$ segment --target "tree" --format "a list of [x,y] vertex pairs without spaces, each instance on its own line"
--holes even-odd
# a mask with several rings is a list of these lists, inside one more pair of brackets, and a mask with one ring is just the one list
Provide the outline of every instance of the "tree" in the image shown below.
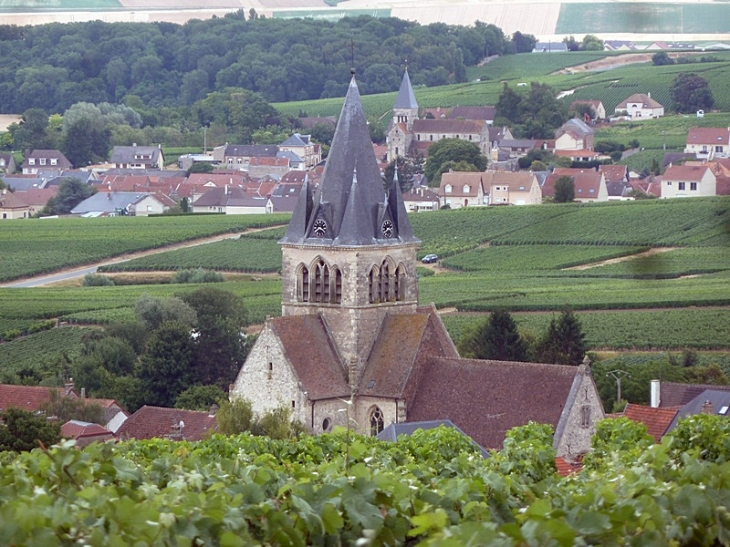
[[87,118],[82,118],[72,124],[68,125],[61,140],[60,146],[61,150],[70,162],[77,168],[102,161],[106,161],[111,145],[111,131]]
[[416,152],[415,154],[409,154],[405,157],[399,156],[388,164],[384,172],[383,176],[386,187],[389,187],[393,180],[397,165],[398,181],[400,186],[401,192],[408,192],[412,188],[414,178],[423,173],[424,169],[424,158],[420,153]]
[[541,362],[568,365],[578,365],[582,363],[586,351],[585,336],[579,321],[572,311],[565,309],[558,319],[552,319],[546,333],[539,343],[537,349],[537,360]]
[[227,395],[219,386],[207,385],[198,385],[189,388],[182,392],[178,397],[175,403],[175,408],[185,409],[190,410],[207,411],[214,405],[220,406],[221,401],[225,400]]
[[441,174],[445,171],[444,164],[449,161],[458,162],[463,161],[472,166],[478,171],[482,171],[486,169],[487,163],[487,159],[481,152],[478,146],[471,142],[459,139],[448,138],[440,140],[436,142],[429,147],[425,168],[425,174],[430,185],[435,186],[439,184]]
[[135,305],[135,314],[138,320],[144,323],[147,327],[151,331],[160,327],[165,321],[176,321],[191,327],[197,324],[198,318],[194,309],[188,304],[178,297],[162,298],[153,297],[148,295],[142,295],[137,301]]
[[94,403],[89,403],[84,399],[63,396],[59,389],[49,389],[49,400],[42,406],[41,410],[49,417],[56,417],[62,424],[72,419],[104,425],[105,410],[98,404]]
[[574,201],[575,197],[574,181],[572,177],[564,175],[557,179],[554,185],[554,203],[571,203]]
[[36,415],[21,409],[9,408],[0,413],[0,451],[29,451],[42,445],[48,447],[59,442],[61,438],[60,431],[61,423],[57,421],[53,422],[48,421],[44,415]]
[[47,204],[41,212],[41,216],[54,215],[61,215],[70,213],[73,208],[89,197],[95,194],[97,190],[93,187],[76,178],[66,177],[61,180],[57,195],[49,200]]
[[41,108],[28,108],[23,114],[20,123],[11,128],[14,148],[18,150],[28,150],[54,148],[55,144],[48,131],[49,117],[46,111]]
[[459,351],[462,356],[471,358],[510,361],[528,361],[528,348],[526,342],[521,338],[514,320],[507,310],[496,310],[490,314],[489,318],[477,325],[474,331],[464,336],[459,344]]
[[216,414],[216,418],[219,432],[224,435],[234,435],[248,431],[250,431],[254,417],[251,402],[245,399],[239,398],[235,398],[230,401],[225,400],[220,402],[220,408]]
[[700,109],[710,109],[715,102],[708,84],[706,80],[700,76],[694,73],[681,73],[676,76],[673,82],[670,90],[672,99],[678,112],[694,112]]
[[198,381],[198,375],[194,365],[194,345],[189,326],[179,322],[167,321],[151,334],[145,354],[141,357],[138,373],[138,377],[143,383],[148,394],[147,404],[168,407],[174,406],[176,400],[182,392]]
[[206,287],[182,296],[183,300],[196,312],[198,321],[194,332],[195,342],[195,365],[200,383],[208,385],[218,385],[225,388],[234,380],[244,362],[248,352],[247,339],[241,330],[247,321],[247,311],[241,299],[231,292],[212,287]]
[[523,34],[518,31],[513,34],[512,38],[512,42],[514,45],[515,53],[528,53],[532,52],[536,45],[537,41],[536,37],[530,34]]
[[572,35],[568,37],[564,37],[563,42],[564,43],[566,43],[569,51],[579,51],[581,46],[581,45]]
[[517,92],[505,84],[496,105],[495,125],[513,125],[513,132],[522,138],[553,138],[555,129],[561,126],[568,118],[568,110],[567,105],[558,101],[555,91],[549,85],[532,82],[528,96]]
[[598,36],[587,34],[589,35],[585,35],[581,43],[581,49],[584,51],[604,51],[604,41],[597,37]]
[[659,51],[652,56],[652,61],[654,65],[659,66],[669,65],[674,64],[675,61],[669,57],[668,53],[664,51]]

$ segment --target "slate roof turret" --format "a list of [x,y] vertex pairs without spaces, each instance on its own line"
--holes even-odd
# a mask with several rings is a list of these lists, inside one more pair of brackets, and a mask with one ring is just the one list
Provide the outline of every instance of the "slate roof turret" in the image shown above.
[[[313,197],[309,182],[305,183],[287,231],[280,243],[344,246],[381,245],[391,245],[420,242],[412,232],[403,201],[397,185],[392,185],[386,193],[378,164],[373,149],[366,118],[363,110],[357,85],[353,76],[344,102],[325,167],[321,183]],[[384,231],[384,222],[392,223],[392,229]]]
[[418,109],[418,105],[415,96],[410,80],[407,69],[406,68],[394,105],[394,109]]

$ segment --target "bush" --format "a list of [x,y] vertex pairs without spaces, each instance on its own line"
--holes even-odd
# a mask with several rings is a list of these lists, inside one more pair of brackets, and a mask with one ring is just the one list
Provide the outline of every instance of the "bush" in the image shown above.
[[190,269],[180,270],[175,274],[171,280],[171,283],[215,283],[224,281],[223,275],[221,273],[210,270],[206,270],[202,268],[198,268],[196,269]]
[[83,281],[82,286],[113,286],[114,284],[113,280],[107,276],[99,274],[92,274],[90,273],[85,275]]

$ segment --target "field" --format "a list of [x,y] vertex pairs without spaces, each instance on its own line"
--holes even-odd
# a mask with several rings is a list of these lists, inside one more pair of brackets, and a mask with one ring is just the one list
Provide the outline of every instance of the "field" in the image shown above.
[[[536,333],[542,330],[556,312],[568,306],[580,313],[591,347],[607,349],[730,349],[730,198],[699,198],[690,200],[653,200],[620,203],[467,209],[411,215],[412,228],[423,243],[418,256],[433,252],[442,257],[433,274],[419,279],[419,299],[422,304],[434,303],[442,311],[449,330],[457,340],[463,327],[499,307],[516,313],[521,326]],[[135,302],[143,293],[164,298],[196,289],[199,285],[135,284],[106,287],[53,286],[31,289],[0,289],[0,340],[17,338],[0,345],[0,371],[19,354],[16,348],[32,339],[43,340],[58,328],[18,339],[18,335],[46,329],[50,320],[81,325],[100,325],[133,319]],[[215,286],[236,293],[247,303],[251,324],[262,324],[266,316],[281,314],[281,281],[276,273],[280,267],[281,251],[277,242],[285,230],[277,227],[230,240],[155,254],[106,268],[117,271],[172,270],[195,267],[253,273],[234,276]],[[162,223],[176,219],[85,219],[69,222],[65,238],[75,238],[75,249],[101,242],[106,231],[133,233],[137,246],[158,237]],[[44,221],[14,223],[29,252],[47,247],[52,235]],[[30,357],[31,368],[43,377],[54,374],[59,354]],[[204,217],[203,224],[193,216],[189,230],[230,228],[230,217]],[[62,256],[68,265],[79,260],[71,250]]]
[[47,219],[5,223],[0,231],[0,282],[13,280],[22,277],[53,272],[65,267],[79,266],[131,253],[230,232],[241,232],[248,229],[279,224],[287,221],[287,215],[245,215],[241,216],[207,215],[191,216],[131,217],[118,217],[98,219]]

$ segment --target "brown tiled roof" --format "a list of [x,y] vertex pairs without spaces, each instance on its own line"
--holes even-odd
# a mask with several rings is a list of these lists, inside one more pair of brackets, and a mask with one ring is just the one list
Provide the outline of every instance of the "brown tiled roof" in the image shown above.
[[455,134],[480,134],[486,124],[486,121],[441,119],[418,119],[413,121],[412,130],[413,133]]
[[310,315],[306,316],[289,316],[270,319],[269,323],[273,331],[282,344],[287,359],[292,365],[299,380],[310,401],[338,397],[348,398],[351,394],[344,367],[340,362],[325,326],[319,315]]
[[553,173],[547,177],[543,186],[543,196],[553,196],[555,182],[562,176],[568,176],[573,178],[575,191],[575,199],[599,196],[600,187],[602,174],[590,169],[587,170],[575,168],[556,168]]
[[[442,174],[439,195],[446,195],[445,188],[449,183],[452,187],[452,191],[447,195],[455,196],[463,196],[476,197],[481,189],[483,188],[485,173],[481,172],[447,172]],[[470,188],[468,192],[463,191],[464,185],[468,185]]]
[[504,171],[490,171],[485,174],[485,185],[489,187],[497,185],[502,186],[508,186],[511,192],[525,191],[529,191],[533,182],[534,174],[528,171],[520,171],[516,172]]
[[581,158],[585,157],[596,158],[600,155],[598,152],[592,150],[584,149],[578,150],[557,150],[554,152],[556,156],[562,157],[577,158],[575,157]]
[[301,185],[307,175],[307,171],[299,170],[290,170],[280,178],[280,184],[287,183],[297,183]]
[[718,145],[726,145],[730,144],[730,131],[727,127],[723,128],[704,128],[694,127],[689,129],[686,141],[687,145],[709,145],[713,146]]
[[662,381],[660,384],[660,408],[682,407],[691,401],[705,390],[730,391],[730,386],[703,384],[686,384]]
[[701,166],[693,165],[675,165],[667,168],[663,176],[663,180],[680,181],[700,181],[709,169],[709,167],[705,165]]
[[12,192],[8,192],[4,193],[0,193],[0,208],[5,209],[27,209],[29,205],[22,195]]
[[659,442],[667,430],[678,411],[678,407],[670,408],[654,408],[642,405],[628,403],[624,411],[623,415],[633,421],[645,424],[647,427],[648,433],[654,437],[655,441]]
[[62,425],[61,430],[61,435],[66,438],[77,439],[92,437],[97,437],[101,439],[113,438],[113,433],[106,428],[98,424],[85,422],[74,420],[70,420]]
[[599,172],[603,172],[607,183],[610,182],[624,182],[628,181],[628,170],[627,166],[621,165],[599,165]]
[[37,206],[44,205],[53,197],[57,195],[59,187],[57,186],[52,186],[47,188],[36,188],[20,192],[18,191],[14,193],[22,197],[27,204]]
[[730,195],[730,177],[724,176],[718,176],[716,180],[716,195],[723,196]]
[[[150,406],[143,406],[125,421],[116,433],[121,440],[130,439],[175,438],[193,441],[201,440],[209,431],[217,429],[216,417],[206,412],[185,410]],[[180,422],[184,424],[181,431],[172,428],[178,426]]]
[[425,314],[389,314],[383,319],[379,335],[374,344],[360,382],[359,394],[392,398],[397,398],[401,397],[411,371],[415,364],[416,357],[427,327],[429,317]]
[[655,100],[650,97],[646,94],[633,94],[625,100],[618,104],[616,107],[617,110],[626,110],[629,103],[643,104],[643,108],[663,108],[663,106]]
[[77,398],[76,392],[63,388],[57,388],[49,387],[0,384],[0,410],[11,408],[19,408],[31,412],[39,411],[50,399],[50,392],[54,390],[59,391],[62,395],[69,394],[73,398]]
[[434,192],[427,188],[421,187],[415,187],[403,194],[403,199],[405,202],[414,201],[425,201],[438,202],[439,200],[438,195]]
[[246,176],[240,173],[234,174],[196,173],[192,173],[186,179],[185,184],[193,184],[202,187],[207,183],[211,182],[218,187],[227,185],[242,184],[250,179]]
[[579,367],[526,363],[456,359],[436,358],[428,361],[413,401],[408,407],[408,421],[419,421],[438,419],[450,419],[484,448],[501,449],[505,434],[509,429],[526,424],[530,421],[557,426]]

